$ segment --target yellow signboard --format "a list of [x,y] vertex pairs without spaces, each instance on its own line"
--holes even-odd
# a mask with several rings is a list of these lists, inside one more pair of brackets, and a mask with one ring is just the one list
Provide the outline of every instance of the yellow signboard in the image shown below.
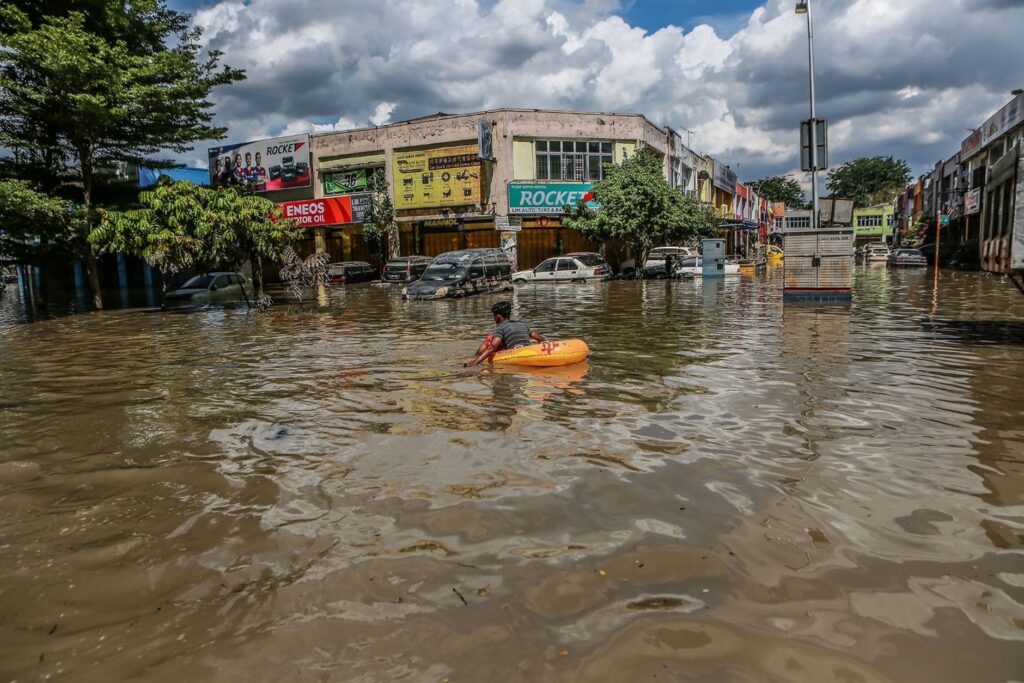
[[476,205],[481,203],[481,188],[482,168],[476,145],[428,150],[394,153],[393,168],[395,208],[399,210],[423,208]]

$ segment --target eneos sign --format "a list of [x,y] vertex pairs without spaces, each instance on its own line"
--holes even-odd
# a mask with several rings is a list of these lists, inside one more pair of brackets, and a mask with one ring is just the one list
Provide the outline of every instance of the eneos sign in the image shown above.
[[562,215],[567,204],[573,206],[583,199],[591,209],[601,208],[593,199],[591,183],[537,182],[539,183],[508,183],[509,215]]
[[308,200],[302,200],[278,203],[282,210],[283,217],[297,221],[300,227],[312,227],[353,223],[352,209],[350,197],[342,196]]

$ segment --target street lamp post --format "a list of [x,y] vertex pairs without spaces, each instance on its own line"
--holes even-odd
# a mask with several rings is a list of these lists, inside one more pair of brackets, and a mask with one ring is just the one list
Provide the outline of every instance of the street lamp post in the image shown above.
[[819,198],[817,170],[817,128],[815,90],[814,66],[813,31],[812,15],[810,5],[810,0],[801,0],[796,6],[795,10],[797,14],[806,14],[807,22],[809,67],[810,103],[810,157],[812,180],[812,226],[816,231],[819,227]]

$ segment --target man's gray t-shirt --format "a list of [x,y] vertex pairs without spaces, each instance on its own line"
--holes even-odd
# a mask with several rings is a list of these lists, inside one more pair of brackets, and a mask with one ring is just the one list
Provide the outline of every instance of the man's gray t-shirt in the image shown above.
[[528,346],[531,342],[531,337],[532,329],[524,322],[512,320],[505,320],[497,325],[492,335],[492,338],[501,339],[505,348],[510,349],[522,346]]

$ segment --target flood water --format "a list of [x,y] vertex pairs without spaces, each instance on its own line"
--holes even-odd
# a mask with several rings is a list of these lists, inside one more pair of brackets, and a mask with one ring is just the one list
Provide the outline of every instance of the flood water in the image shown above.
[[212,310],[177,315],[132,308],[26,322],[12,287],[0,298],[0,670],[3,680],[418,681],[1020,681],[1024,670],[1024,298],[1003,279],[972,273],[945,273],[933,291],[931,271],[892,271],[860,269],[851,307],[782,306],[779,274],[714,282],[626,282],[521,288],[515,293],[516,314],[550,337],[587,339],[593,351],[588,364],[548,371],[499,372],[461,367],[489,328],[493,296],[462,301],[403,302],[396,288],[359,285],[331,292],[321,312]]

